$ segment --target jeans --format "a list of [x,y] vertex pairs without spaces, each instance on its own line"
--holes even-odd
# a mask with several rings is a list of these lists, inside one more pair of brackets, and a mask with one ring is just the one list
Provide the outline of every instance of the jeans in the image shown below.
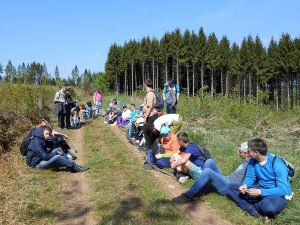
[[58,127],[63,128],[65,128],[65,113],[62,111],[61,110],[58,114]]
[[147,122],[148,123],[144,124],[143,129],[144,136],[146,141],[145,146],[148,147],[149,147],[154,144],[155,141],[157,137],[157,135],[153,133],[153,129],[154,125],[153,126],[154,121],[158,118],[157,114],[155,114],[152,116],[147,118]]
[[95,111],[95,115],[98,116],[101,114],[102,110],[102,102],[98,101],[95,101],[95,106],[96,110]]
[[204,189],[206,185],[210,182],[219,194],[223,195],[227,195],[227,191],[228,185],[230,182],[227,177],[223,176],[221,172],[213,159],[208,159],[207,161],[206,159],[203,169],[203,171],[198,177],[194,183],[191,187],[186,193],[191,198]]
[[[274,216],[278,213],[286,206],[287,202],[287,201],[284,197],[280,196],[276,196],[254,197],[251,196],[246,194],[242,194],[239,190],[239,187],[243,184],[239,183],[231,183],[228,188],[228,192],[229,194],[238,205],[244,210],[252,216],[256,217],[260,215],[273,217]],[[256,185],[252,188],[256,188],[260,189],[261,188],[257,185]]]
[[[79,167],[76,163],[71,160],[69,160],[66,154],[61,155],[63,156],[57,155],[53,156],[52,158],[46,161],[42,161],[37,165],[34,167],[37,169],[46,169],[51,168],[66,167],[71,170],[75,170],[79,168]],[[55,149],[51,152],[57,152],[58,150],[63,151],[59,148]]]
[[66,115],[65,113],[66,119],[66,128],[70,128],[71,126],[71,119],[70,121],[71,117],[71,107],[68,107],[67,105],[66,110]]
[[176,114],[176,105],[168,104],[166,104],[166,110],[167,114]]

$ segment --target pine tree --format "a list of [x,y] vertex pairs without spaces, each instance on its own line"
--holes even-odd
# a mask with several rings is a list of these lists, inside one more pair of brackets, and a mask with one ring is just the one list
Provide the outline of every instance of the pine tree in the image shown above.
[[181,58],[180,58],[182,54],[181,52],[183,47],[184,47],[183,41],[180,29],[178,28],[177,27],[173,33],[172,31],[171,40],[171,47],[172,55],[176,61],[176,81],[177,85],[180,85],[179,72],[179,63],[181,60]]
[[205,58],[205,53],[207,38],[204,32],[204,29],[201,27],[198,33],[199,45],[199,47],[197,49],[197,57],[200,64],[201,76],[201,89],[202,99],[203,97],[204,86],[204,82]]
[[149,49],[149,57],[151,58],[152,64],[152,78],[154,86],[154,89],[157,89],[159,87],[158,78],[158,73],[157,73],[155,78],[155,61],[156,63],[158,62],[159,52],[159,43],[158,39],[154,37],[151,41]]
[[171,34],[166,32],[160,41],[160,51],[159,53],[160,57],[160,61],[165,64],[165,80],[166,82],[169,78],[168,73],[168,62],[169,58],[172,54],[171,41]]
[[219,44],[220,63],[220,76],[221,92],[222,96],[224,92],[223,78],[223,74],[225,74],[225,95],[228,96],[228,94],[229,86],[228,88],[229,82],[228,71],[229,63],[230,45],[230,43],[227,37],[225,36],[223,36]]
[[186,30],[182,38],[182,46],[179,53],[179,63],[185,66],[186,70],[186,82],[187,92],[187,96],[189,96],[190,92],[190,87],[189,82],[190,84],[189,73],[190,63],[192,59],[191,50],[192,49],[191,44],[190,37],[191,35],[189,30]]
[[56,64],[54,75],[56,83],[60,82],[61,80],[59,70],[57,65]]
[[72,79],[71,77],[73,84],[74,82],[75,87],[76,86],[80,85],[78,84],[79,78],[79,74],[80,76],[79,70],[76,64],[75,66],[72,70],[71,75]]
[[205,56],[205,60],[207,67],[210,71],[211,81],[211,95],[213,98],[215,90],[214,87],[214,72],[216,71],[220,64],[220,56],[218,53],[218,41],[214,33],[211,33],[208,38],[208,40],[205,47],[205,52],[206,52]]
[[13,66],[10,60],[9,61],[5,69],[5,79],[4,77],[5,82],[13,82],[14,77],[12,76],[14,76],[13,73],[14,73]]
[[198,48],[200,48],[200,43],[198,37],[193,30],[190,39],[190,53],[192,64],[192,94],[194,97],[195,93],[195,83],[197,79],[196,75],[195,74],[195,68],[198,61]]
[[235,90],[237,93],[239,101],[240,99],[241,101],[240,89],[241,71],[241,65],[240,50],[238,45],[234,42],[231,47],[230,49],[230,53],[229,58],[230,56],[229,65],[229,70],[232,77],[235,78],[235,82],[234,82],[236,85]]

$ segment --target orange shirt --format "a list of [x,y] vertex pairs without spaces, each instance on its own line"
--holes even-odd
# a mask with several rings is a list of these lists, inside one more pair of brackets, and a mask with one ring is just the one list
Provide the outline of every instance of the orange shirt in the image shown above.
[[179,143],[178,142],[176,134],[170,133],[171,137],[169,141],[166,141],[164,136],[163,138],[162,136],[161,141],[161,142],[165,150],[165,154],[166,153],[178,152],[180,147]]

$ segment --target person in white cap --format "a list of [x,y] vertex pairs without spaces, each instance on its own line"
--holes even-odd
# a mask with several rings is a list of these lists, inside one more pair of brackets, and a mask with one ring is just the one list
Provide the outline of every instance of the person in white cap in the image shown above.
[[210,159],[206,160],[203,171],[200,176],[196,179],[194,183],[188,191],[177,197],[172,201],[181,203],[189,201],[194,200],[194,198],[198,193],[202,191],[206,191],[205,186],[210,183],[217,192],[221,195],[228,195],[228,185],[231,183],[241,182],[244,178],[246,169],[248,165],[249,160],[248,149],[248,143],[244,141],[238,149],[238,153],[240,157],[241,157],[243,161],[234,172],[227,176],[222,175],[222,174],[214,160]]

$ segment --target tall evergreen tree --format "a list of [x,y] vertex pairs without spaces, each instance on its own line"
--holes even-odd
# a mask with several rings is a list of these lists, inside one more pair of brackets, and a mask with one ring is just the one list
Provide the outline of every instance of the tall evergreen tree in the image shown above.
[[79,77],[80,75],[79,70],[76,64],[74,68],[73,68],[71,73],[72,81],[76,87],[77,86],[79,85]]
[[221,92],[222,96],[224,92],[224,83],[223,78],[225,73],[225,95],[228,96],[228,94],[229,86],[228,88],[229,82],[228,71],[229,63],[230,47],[230,43],[227,37],[225,36],[223,36],[219,44],[220,63],[220,76]]
[[161,40],[160,41],[160,50],[159,54],[160,56],[160,60],[165,66],[165,80],[166,82],[169,78],[168,73],[168,62],[169,58],[172,54],[171,42],[172,36],[170,33],[165,33]]
[[218,53],[218,41],[214,33],[211,33],[208,38],[207,42],[205,46],[205,60],[207,67],[210,71],[211,83],[210,82],[211,88],[211,95],[213,98],[215,90],[214,85],[214,74],[220,64],[220,56]]
[[9,61],[5,69],[5,79],[4,77],[5,82],[13,82],[14,76],[14,68],[11,61],[9,59]]
[[189,96],[190,92],[190,82],[189,75],[190,63],[192,59],[191,50],[192,48],[190,39],[191,37],[190,31],[188,30],[187,29],[184,33],[182,40],[182,46],[180,50],[179,57],[179,63],[183,65],[186,69],[186,80],[187,96]]
[[235,86],[235,92],[237,92],[238,98],[240,101],[241,99],[240,90],[241,76],[242,74],[240,52],[239,46],[234,42],[231,47],[230,51],[229,70],[231,75],[234,79],[236,85]]
[[[152,78],[155,90],[156,89],[159,87],[158,74],[158,72],[155,77],[155,63],[158,63],[159,53],[159,43],[158,39],[154,37],[155,38],[152,38],[149,49],[149,55],[151,59],[152,63]],[[157,64],[157,68],[158,70],[158,66]]]
[[54,75],[56,83],[61,81],[59,70],[57,65],[56,64]]
[[197,35],[193,30],[190,39],[190,53],[192,64],[192,93],[193,97],[195,94],[195,90],[197,81],[196,82],[197,78],[195,72],[196,68],[195,68],[198,61],[198,50],[200,47],[200,43]]
[[204,32],[204,31],[203,27],[201,27],[198,33],[199,43],[199,47],[197,49],[197,57],[200,64],[201,76],[201,89],[202,99],[203,97],[204,81],[205,59],[205,55],[207,38]]
[[179,63],[181,60],[181,58],[180,58],[182,54],[181,52],[183,47],[184,47],[183,41],[180,29],[178,28],[177,27],[173,33],[172,31],[171,40],[171,45],[172,55],[176,61],[176,81],[177,85],[180,85],[179,70]]

